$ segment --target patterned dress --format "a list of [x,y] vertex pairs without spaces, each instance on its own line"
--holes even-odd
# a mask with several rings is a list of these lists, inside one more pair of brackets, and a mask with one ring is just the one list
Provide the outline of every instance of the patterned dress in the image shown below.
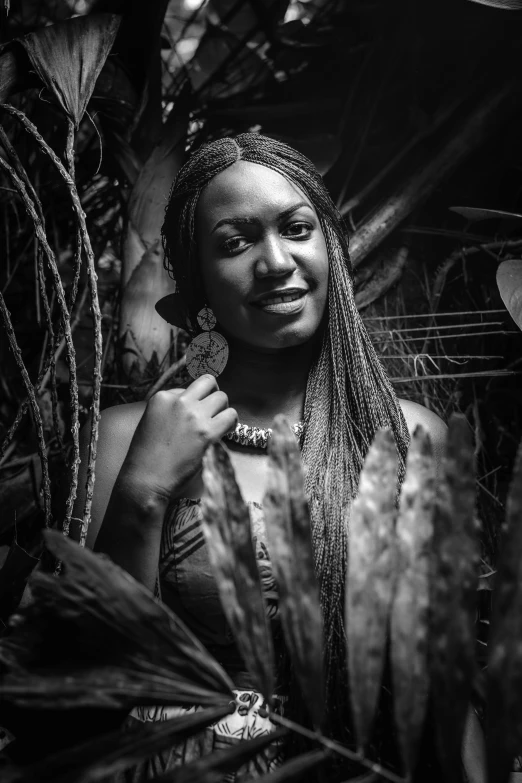
[[[201,527],[201,509],[199,500],[184,498],[175,502],[169,512],[164,525],[159,562],[159,584],[162,601],[177,614],[180,618],[201,641],[228,673],[235,685],[236,705],[235,711],[195,736],[176,745],[117,776],[116,780],[122,783],[142,783],[152,775],[162,773],[219,749],[224,749],[242,740],[254,738],[271,732],[276,728],[269,719],[259,714],[260,708],[266,705],[261,694],[253,689],[251,680],[241,659],[222,609],[210,563],[207,545]],[[260,504],[250,502],[249,507],[254,541],[261,579],[276,646],[281,638],[277,606],[277,596],[266,545],[263,513]],[[263,753],[224,780],[237,783],[250,780],[279,766],[283,758],[283,747],[275,742]],[[130,730],[136,726],[136,721],[164,720],[203,709],[196,704],[192,707],[136,707],[126,722]],[[285,697],[275,692],[273,709],[281,712]]]

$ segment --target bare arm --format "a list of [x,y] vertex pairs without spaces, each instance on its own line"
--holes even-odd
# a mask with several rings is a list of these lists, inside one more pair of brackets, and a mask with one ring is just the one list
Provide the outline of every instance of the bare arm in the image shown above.
[[[237,413],[229,407],[226,395],[219,391],[215,379],[210,376],[202,376],[185,390],[173,390],[157,393],[148,403],[123,406],[105,411],[101,421],[91,526],[86,543],[97,551],[103,552],[152,591],[156,579],[163,522],[169,501],[181,494],[184,486],[201,468],[202,458],[209,444],[218,440],[237,423]],[[76,504],[78,517],[81,513],[84,499],[83,490]],[[84,462],[87,436],[82,439],[84,446]],[[85,477],[82,473],[80,484],[85,485]]]

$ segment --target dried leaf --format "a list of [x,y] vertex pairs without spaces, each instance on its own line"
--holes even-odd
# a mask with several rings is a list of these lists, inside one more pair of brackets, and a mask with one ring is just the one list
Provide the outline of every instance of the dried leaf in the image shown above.
[[65,565],[60,578],[39,572],[30,579],[32,600],[12,622],[14,630],[7,638],[0,640],[0,659],[9,668],[2,682],[3,696],[16,704],[44,705],[50,708],[72,706],[127,706],[134,703],[186,704],[215,705],[231,700],[233,686],[230,679],[199,641],[167,607],[155,601],[146,589],[106,557],[94,554],[56,532],[48,531],[43,535],[50,550]]
[[255,550],[253,542],[248,508],[241,495],[226,448],[220,444],[216,444],[207,450],[203,471],[204,491],[202,497],[203,521],[202,527],[206,538],[223,608],[246,666],[254,681],[255,686],[270,703],[274,688],[274,655]]
[[120,22],[120,17],[112,14],[91,14],[87,16],[79,16],[66,21],[40,28],[18,40],[27,53],[32,65],[48,89],[54,96],[62,108],[78,128],[94,89],[96,81],[113,44]]
[[370,740],[372,726],[379,700],[387,639],[388,623],[394,587],[397,555],[394,528],[396,509],[398,458],[394,437],[390,430],[379,430],[369,450],[361,473],[357,497],[353,503],[350,518],[350,536],[346,590],[346,636],[351,703],[358,745],[362,750]]
[[324,750],[313,750],[290,760],[272,772],[258,778],[259,783],[283,783],[296,779],[304,780],[304,774],[327,761],[331,754]]
[[429,652],[436,732],[442,771],[448,783],[462,780],[461,763],[461,749],[474,672],[476,593],[479,564],[478,537],[474,510],[475,498],[474,453],[470,427],[462,415],[453,415],[450,420],[445,452],[439,479],[434,521],[432,586],[430,595],[431,619]]
[[433,531],[433,520],[435,500],[435,465],[429,437],[421,427],[417,427],[413,435],[408,454],[405,480],[402,486],[396,530],[398,549],[397,580],[391,615],[391,663],[395,697],[394,706],[401,750],[407,772],[411,777],[415,769],[427,707],[429,690],[428,653],[430,553]]
[[355,302],[358,309],[363,309],[382,296],[401,279],[408,256],[408,248],[401,248],[392,252],[384,252],[357,267],[354,274],[355,296]]
[[155,778],[156,783],[221,783],[224,775],[233,773],[249,761],[254,758],[272,743],[281,741],[288,732],[284,729],[278,729],[269,734],[245,741],[241,741],[228,749],[210,754]]
[[506,518],[503,528],[495,587],[487,672],[487,721],[486,742],[488,765],[488,780],[492,783],[508,783],[514,757],[519,754],[522,740],[522,703],[520,697],[522,686],[522,657],[520,653],[522,641],[522,444],[520,445],[506,505]]
[[102,779],[109,775],[114,775],[169,747],[175,742],[180,742],[202,730],[207,726],[223,717],[231,710],[225,705],[195,712],[165,721],[149,722],[130,732],[124,730],[110,733],[58,752],[31,766],[8,774],[2,783],[29,783],[49,781],[53,783],[93,783]]
[[266,489],[263,505],[265,512],[268,545],[278,588],[281,620],[288,650],[295,668],[297,678],[301,686],[303,699],[316,728],[322,725],[324,709],[323,632],[318,583],[315,573],[308,506],[304,490],[304,483],[300,452],[296,438],[284,416],[278,415],[274,420],[271,438],[268,445],[269,459]]
[[509,313],[519,328],[522,329],[522,260],[516,259],[512,259],[501,262],[498,268],[496,277],[497,283],[501,297]]

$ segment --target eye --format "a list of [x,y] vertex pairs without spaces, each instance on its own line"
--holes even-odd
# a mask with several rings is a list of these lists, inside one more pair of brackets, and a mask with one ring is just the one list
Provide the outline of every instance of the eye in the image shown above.
[[285,228],[283,233],[288,236],[295,239],[307,239],[310,235],[314,227],[309,223],[300,221],[296,221],[291,223]]
[[246,248],[249,243],[247,238],[243,236],[239,235],[237,236],[231,237],[226,240],[221,244],[221,248],[225,254],[229,255],[233,255],[240,252]]

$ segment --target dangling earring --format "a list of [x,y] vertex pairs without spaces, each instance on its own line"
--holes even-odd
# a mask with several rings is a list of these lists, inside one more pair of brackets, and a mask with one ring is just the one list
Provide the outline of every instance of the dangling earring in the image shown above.
[[221,334],[213,330],[216,323],[216,318],[210,307],[205,306],[198,313],[197,320],[202,332],[193,339],[188,346],[186,353],[186,369],[194,380],[207,373],[216,377],[221,374],[226,365],[229,354],[228,342]]

